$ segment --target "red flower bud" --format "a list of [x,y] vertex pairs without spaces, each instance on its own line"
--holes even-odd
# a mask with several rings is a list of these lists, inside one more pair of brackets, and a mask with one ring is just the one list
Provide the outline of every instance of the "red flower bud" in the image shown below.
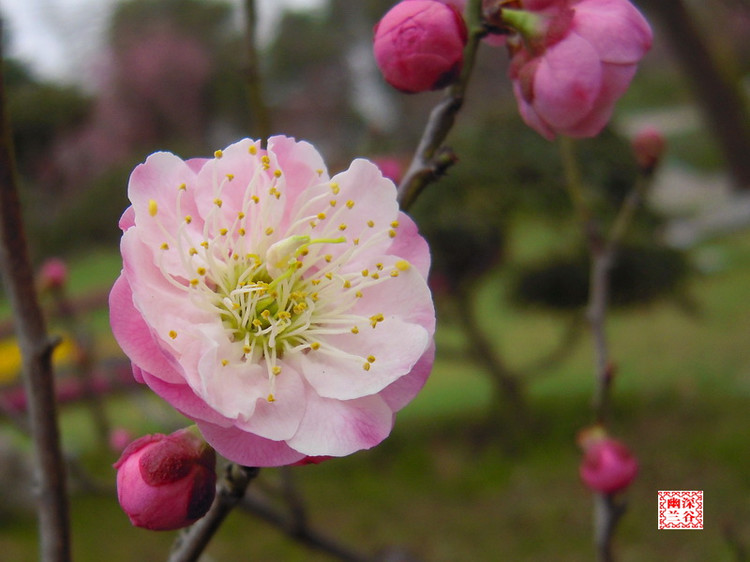
[[468,34],[466,26],[461,15],[455,7],[435,0],[404,0],[390,9],[375,27],[374,42],[374,53],[377,64],[387,82],[396,88],[407,93],[414,93],[443,88],[456,80],[461,71],[463,59],[463,49],[467,41]]
[[117,470],[118,501],[133,525],[153,530],[171,530],[188,526],[204,515],[212,504],[216,492],[215,451],[189,429],[181,429],[169,435],[158,434],[143,436],[129,444],[113,467]]
[[620,491],[629,486],[636,476],[638,471],[638,462],[625,445],[618,441],[607,436],[601,429],[584,430],[579,441],[584,449],[584,457],[580,466],[580,476],[587,487],[594,491],[608,494]]
[[638,164],[641,170],[645,173],[651,173],[657,167],[666,148],[666,141],[660,130],[655,127],[647,126],[640,130],[632,140],[631,145]]
[[39,282],[42,290],[59,289],[63,287],[67,281],[68,275],[68,269],[66,264],[62,259],[56,258],[50,258],[43,263],[39,272]]

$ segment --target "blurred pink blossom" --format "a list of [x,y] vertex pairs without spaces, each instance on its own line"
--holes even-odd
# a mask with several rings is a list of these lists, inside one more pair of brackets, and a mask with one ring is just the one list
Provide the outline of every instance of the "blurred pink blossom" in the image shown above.
[[43,262],[38,274],[39,283],[42,290],[59,289],[63,287],[66,283],[68,278],[68,269],[65,261],[59,258],[51,258]]
[[641,170],[646,173],[651,173],[659,164],[666,149],[666,140],[661,130],[653,126],[646,126],[637,132],[631,141],[631,145],[638,164]]
[[157,434],[144,436],[129,444],[113,467],[117,470],[117,487],[119,503],[133,525],[152,530],[173,530],[188,526],[205,515],[212,503],[215,495],[216,476],[215,467],[216,459],[215,452],[201,439],[188,429],[181,429],[169,435]]
[[434,309],[426,281],[430,254],[413,221],[398,209],[395,186],[370,162],[358,158],[347,170],[331,178],[319,153],[310,144],[281,136],[269,138],[267,150],[257,141],[243,139],[208,159],[182,160],[171,153],[155,153],[133,171],[129,185],[130,206],[121,218],[123,271],[109,295],[112,332],[133,364],[135,376],[187,416],[195,420],[208,442],[226,458],[247,466],[275,466],[295,463],[307,457],[342,456],[379,444],[391,431],[395,413],[414,397],[427,379],[433,360]]
[[467,28],[459,11],[451,5],[433,0],[404,0],[390,9],[374,28],[374,53],[376,62],[387,82],[397,89],[407,93],[414,93],[443,88],[455,80],[460,73],[463,61],[463,49],[467,40]]
[[628,0],[521,0],[522,10],[503,10],[504,21],[519,32],[507,42],[512,57],[510,73],[519,110],[525,122],[550,141],[558,134],[573,137],[591,137],[597,135],[611,118],[615,103],[627,89],[641,59],[650,48],[652,40],[651,28],[639,11]]

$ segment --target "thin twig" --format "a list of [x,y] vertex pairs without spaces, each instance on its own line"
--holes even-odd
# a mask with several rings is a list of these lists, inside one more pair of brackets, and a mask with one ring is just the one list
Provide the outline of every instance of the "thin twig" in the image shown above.
[[168,562],[194,562],[198,559],[225,519],[229,514],[241,501],[250,482],[258,475],[259,468],[243,467],[232,463],[227,466],[224,477],[217,485],[217,491],[215,499],[207,514],[178,536],[171,551]]
[[451,151],[442,145],[454,124],[457,115],[463,104],[467,87],[472,73],[480,40],[487,32],[482,20],[482,0],[469,0],[466,10],[466,21],[469,32],[467,44],[464,49],[462,71],[457,81],[449,88],[445,97],[431,111],[428,121],[411,163],[398,187],[398,199],[402,210],[408,210],[425,187],[443,175],[448,168],[457,160]]
[[[623,202],[608,234],[604,236],[588,205],[584,192],[582,179],[573,147],[573,141],[568,138],[561,138],[561,151],[567,186],[585,235],[591,260],[590,271],[589,299],[587,309],[587,317],[593,340],[596,384],[593,402],[593,411],[596,424],[606,425],[610,407],[611,389],[616,367],[610,358],[609,345],[606,329],[606,320],[609,302],[610,274],[619,246],[648,185],[645,177],[639,176],[636,183]],[[609,562],[613,560],[612,543],[616,527],[626,508],[624,502],[619,502],[613,494],[596,493],[594,498],[595,542],[599,562]]]
[[29,404],[29,419],[34,442],[40,540],[40,558],[46,562],[70,560],[70,535],[65,470],[61,452],[51,357],[54,346],[48,335],[35,290],[33,272],[29,257],[26,238],[22,222],[10,125],[7,115],[4,80],[0,71],[0,262],[2,266],[2,277],[15,318],[16,331],[23,361],[24,383]]
[[325,552],[338,559],[345,562],[371,562],[373,558],[346,547],[336,540],[313,529],[305,521],[300,524],[300,520],[294,515],[289,514],[275,507],[268,501],[255,494],[247,494],[241,502],[240,507],[279,529],[296,541],[309,547]]

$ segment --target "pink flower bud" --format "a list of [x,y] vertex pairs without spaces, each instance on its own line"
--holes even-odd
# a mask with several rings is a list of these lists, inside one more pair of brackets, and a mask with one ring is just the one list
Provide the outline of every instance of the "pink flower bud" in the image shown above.
[[43,290],[58,289],[62,288],[67,281],[68,275],[68,269],[66,264],[62,259],[56,258],[50,258],[43,263],[39,272],[39,282]]
[[112,430],[109,435],[109,446],[114,451],[120,453],[125,449],[130,442],[132,438],[130,431],[121,427],[119,427]]
[[461,15],[454,6],[434,0],[404,0],[390,9],[375,27],[374,42],[374,53],[376,62],[386,81],[394,87],[406,93],[414,93],[443,88],[453,82],[460,75],[463,59],[463,51],[468,35],[466,26]]
[[645,173],[651,173],[657,167],[666,148],[666,141],[660,130],[651,126],[647,126],[640,130],[633,138],[631,144],[637,162],[641,170]]
[[212,504],[215,494],[216,479],[214,450],[189,429],[181,429],[169,435],[158,434],[143,436],[129,444],[113,467],[117,470],[118,501],[133,525],[153,530],[171,530],[188,526],[204,515]]
[[652,32],[646,20],[628,0],[524,0],[521,4],[525,11],[513,10],[504,13],[504,21],[519,32],[507,42],[512,56],[510,74],[520,113],[525,122],[550,141],[558,134],[579,138],[596,136],[610,120],[615,103],[626,91],[641,59],[650,48],[652,41]]
[[591,430],[585,430],[579,440],[584,450],[584,455],[580,468],[580,475],[583,481],[591,490],[607,494],[617,492],[626,488],[636,476],[638,471],[638,462],[624,444],[607,436],[599,427]]

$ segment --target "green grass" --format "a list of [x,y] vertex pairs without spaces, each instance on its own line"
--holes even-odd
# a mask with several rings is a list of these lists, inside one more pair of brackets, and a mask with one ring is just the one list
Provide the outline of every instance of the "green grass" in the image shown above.
[[[373,553],[388,545],[401,545],[427,561],[591,560],[591,498],[577,478],[578,456],[574,434],[591,420],[592,363],[590,342],[585,336],[556,367],[531,375],[527,384],[533,422],[520,447],[511,454],[481,431],[490,401],[490,385],[481,370],[463,350],[470,349],[450,312],[441,314],[438,335],[438,361],[425,389],[399,416],[392,436],[376,449],[326,463],[294,469],[299,486],[308,503],[311,525],[365,552]],[[692,315],[670,301],[635,310],[613,312],[608,326],[618,370],[613,403],[613,431],[630,445],[640,460],[641,473],[628,493],[629,507],[617,534],[617,550],[621,561],[676,561],[734,560],[726,535],[729,528],[745,546],[750,546],[750,450],[747,433],[750,422],[750,300],[750,234],[740,234],[710,245],[723,256],[724,270],[691,279],[690,294],[698,306]],[[131,528],[112,495],[96,496],[78,493],[73,497],[73,526],[76,561],[131,561],[164,559],[175,533],[154,533]],[[505,304],[506,273],[494,275],[478,295],[482,321],[511,367],[521,370],[553,346],[562,333],[563,317],[542,312],[514,309]],[[321,561],[330,559],[291,542],[278,531],[246,513],[233,513],[209,549],[210,560]],[[669,532],[656,530],[656,491],[661,490],[703,489],[706,507],[704,531]],[[69,407],[63,417],[64,442],[98,477],[111,484],[113,454],[95,448],[96,436],[86,409]],[[178,420],[147,392],[116,397],[106,403],[113,421],[141,432],[167,430]],[[29,513],[0,521],[0,551],[4,560],[36,560],[35,520]],[[120,267],[116,256],[96,256],[75,265],[71,280],[75,292],[110,284]],[[554,236],[544,229],[533,227],[528,246],[514,249],[514,255],[533,259]],[[263,490],[278,479],[274,470],[264,470],[256,486]],[[502,435],[508,427],[496,427],[495,434]]]

